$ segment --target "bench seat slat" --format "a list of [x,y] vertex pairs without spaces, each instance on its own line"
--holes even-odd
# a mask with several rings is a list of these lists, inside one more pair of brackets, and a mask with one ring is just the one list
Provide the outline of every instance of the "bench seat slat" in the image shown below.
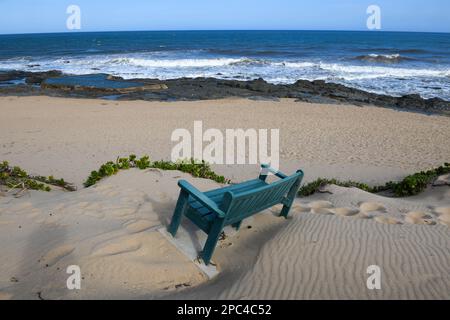
[[[200,202],[190,196],[188,201],[189,205],[189,209],[186,215],[196,223],[203,231],[208,232],[212,222],[213,222],[216,217],[216,214],[207,208],[203,206]],[[267,185],[266,182],[259,179],[254,179],[243,183],[237,184],[223,188],[212,190],[204,193],[219,206],[222,204],[224,194],[229,191],[238,194],[244,192]]]
[[267,183],[266,182],[259,179],[256,179],[252,180],[237,184],[223,188],[212,190],[204,193],[210,198],[213,199],[217,197],[223,196],[226,192],[232,192],[236,194],[257,188],[263,186],[267,185]]
[[[222,204],[224,194],[229,191],[230,191],[236,194],[257,188],[267,185],[267,183],[259,179],[248,181],[243,183],[234,185],[220,189],[212,190],[204,193],[212,200],[219,206]],[[195,209],[203,216],[207,215],[211,213],[211,211],[203,206],[200,202],[190,197],[189,200],[189,206],[194,209]]]

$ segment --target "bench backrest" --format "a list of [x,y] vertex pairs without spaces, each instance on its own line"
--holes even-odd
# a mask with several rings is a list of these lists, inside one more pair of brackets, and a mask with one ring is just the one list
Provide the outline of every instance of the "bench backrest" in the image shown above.
[[303,176],[303,172],[298,172],[296,174],[259,188],[241,193],[235,194],[229,191],[225,194],[221,209],[227,213],[225,220],[226,224],[238,222],[254,214],[264,210],[282,202],[296,182],[300,182]]

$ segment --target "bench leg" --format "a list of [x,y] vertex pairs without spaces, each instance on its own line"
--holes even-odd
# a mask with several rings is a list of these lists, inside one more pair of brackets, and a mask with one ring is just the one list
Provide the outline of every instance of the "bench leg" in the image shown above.
[[289,212],[291,208],[292,204],[288,206],[286,205],[284,205],[280,214],[280,216],[281,216],[287,219]]
[[285,217],[287,220],[289,212],[291,208],[296,196],[301,183],[301,179],[300,179],[296,181],[296,182],[291,188],[287,196],[287,203],[286,201],[282,209],[280,216]]
[[239,222],[232,224],[232,228],[233,227],[237,230],[239,230],[241,226],[242,222],[241,220],[240,222]]
[[220,219],[215,221],[210,231],[206,242],[202,252],[201,257],[206,265],[209,265],[212,256],[219,238],[223,228],[223,220]]
[[168,231],[174,238],[176,234],[178,229],[181,222],[182,217],[187,208],[188,204],[188,199],[189,195],[186,191],[182,190],[181,190],[171,222],[168,228]]

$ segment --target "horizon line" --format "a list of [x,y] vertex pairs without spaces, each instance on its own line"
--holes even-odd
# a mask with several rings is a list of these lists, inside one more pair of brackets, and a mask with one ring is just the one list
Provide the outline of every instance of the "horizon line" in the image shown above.
[[226,31],[235,32],[248,32],[252,31],[273,32],[294,31],[305,32],[355,32],[378,33],[419,33],[442,34],[450,34],[450,32],[444,31],[418,31],[396,30],[376,30],[356,29],[352,30],[344,29],[170,29],[160,30],[156,29],[154,30],[139,29],[135,30],[106,30],[90,31],[74,30],[50,32],[31,32],[19,33],[21,32],[13,33],[1,33],[0,31],[0,36],[15,35],[34,35],[57,34],[68,34],[91,33],[104,33],[127,32],[222,32]]

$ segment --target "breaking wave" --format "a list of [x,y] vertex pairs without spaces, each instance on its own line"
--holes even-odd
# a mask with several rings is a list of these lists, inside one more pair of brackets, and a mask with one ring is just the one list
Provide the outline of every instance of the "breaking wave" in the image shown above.
[[366,55],[363,55],[353,58],[353,60],[357,60],[362,61],[373,63],[384,63],[388,64],[395,63],[399,63],[405,61],[412,61],[416,60],[416,59],[400,55],[401,54],[389,54],[385,55],[381,54],[370,54]]
[[357,66],[334,64],[320,64],[320,68],[331,72],[337,75],[342,75],[343,79],[348,80],[365,79],[384,78],[389,77],[398,78],[421,77],[446,77],[450,71],[450,70],[415,69],[413,68],[398,68],[374,66]]
[[192,68],[215,67],[219,67],[237,63],[242,61],[242,59],[221,58],[215,59],[192,59],[160,60],[153,59],[135,58],[119,58],[117,59],[113,59],[105,63],[109,64],[128,65],[141,67],[160,68]]
[[309,80],[323,80],[353,86],[370,91],[378,90],[383,93],[394,95],[418,92],[427,98],[436,96],[450,99],[450,88],[449,84],[450,68],[442,66],[438,68],[430,67],[418,67],[413,64],[391,65],[381,65],[377,63],[388,61],[392,64],[406,58],[398,54],[390,55],[381,55],[371,54],[357,58],[369,62],[378,62],[371,65],[348,61],[329,62],[312,59],[306,61],[291,59],[273,59],[269,58],[198,56],[181,55],[175,56],[159,56],[155,54],[131,54],[122,54],[74,56],[58,58],[44,57],[28,57],[0,60],[0,70],[46,71],[51,70],[59,70],[68,74],[82,74],[105,73],[126,78],[145,78],[172,79],[186,77],[212,77],[224,79],[249,80],[260,78],[272,83],[283,84],[293,83],[300,79]]

